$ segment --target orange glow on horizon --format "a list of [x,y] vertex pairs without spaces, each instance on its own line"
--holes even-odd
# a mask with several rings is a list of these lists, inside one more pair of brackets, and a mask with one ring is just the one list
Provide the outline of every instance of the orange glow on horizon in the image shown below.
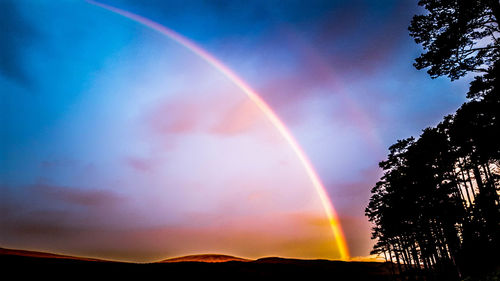
[[207,62],[211,65],[243,91],[266,116],[269,120],[280,133],[291,147],[299,159],[319,196],[326,214],[340,254],[341,259],[345,260],[349,259],[349,252],[338,216],[328,195],[325,188],[321,182],[310,161],[307,157],[305,153],[290,132],[276,114],[262,98],[247,84],[230,69],[206,51],[188,39],[177,33],[159,24],[148,19],[127,11],[103,4],[90,0],[86,0],[91,4],[98,6],[125,17],[150,28],[168,37],[183,46],[187,48]]

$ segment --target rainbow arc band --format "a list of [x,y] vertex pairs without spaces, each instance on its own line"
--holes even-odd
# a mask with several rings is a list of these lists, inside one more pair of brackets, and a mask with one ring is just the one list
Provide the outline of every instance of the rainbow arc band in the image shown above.
[[340,258],[344,260],[349,259],[349,252],[343,231],[337,214],[331,201],[328,196],[325,188],[321,182],[310,161],[298,143],[284,124],[266,102],[248,85],[230,69],[212,55],[185,37],[166,27],[160,24],[138,15],[115,7],[90,0],[85,0],[90,4],[101,7],[105,9],[125,17],[152,29],[168,37],[174,41],[190,50],[211,65],[243,91],[267,117],[288,143],[291,147],[303,165],[319,196],[326,214],[340,254]]

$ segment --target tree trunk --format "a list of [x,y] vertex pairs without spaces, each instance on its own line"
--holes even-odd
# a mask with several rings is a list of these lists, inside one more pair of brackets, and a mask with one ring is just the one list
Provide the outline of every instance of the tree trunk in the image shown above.
[[471,206],[473,202],[471,200],[468,189],[467,181],[466,181],[464,173],[462,168],[460,168],[460,171],[462,179],[464,183],[465,188],[465,192],[467,196],[467,198],[469,205],[467,206]]
[[392,279],[395,280],[395,276],[396,276],[395,272],[393,259],[392,256],[390,249],[390,246],[387,246],[383,253],[386,261],[386,262],[390,261],[387,259],[387,252],[388,252],[390,260],[391,266],[391,271]]
[[480,192],[482,193],[485,192],[484,187],[484,186],[480,172],[478,167],[476,166],[478,165],[473,165],[473,171],[476,183]]
[[499,202],[499,198],[497,193],[496,192],[496,188],[493,180],[491,176],[492,175],[488,173],[489,167],[488,168],[488,169],[486,168],[487,164],[483,164],[480,166],[482,166],[488,185],[487,184],[488,192],[490,193],[493,200],[498,203]]
[[401,274],[403,271],[402,272],[402,267],[400,262],[400,258],[398,254],[396,248],[395,250],[393,245],[393,249],[395,256],[399,272],[400,276]]

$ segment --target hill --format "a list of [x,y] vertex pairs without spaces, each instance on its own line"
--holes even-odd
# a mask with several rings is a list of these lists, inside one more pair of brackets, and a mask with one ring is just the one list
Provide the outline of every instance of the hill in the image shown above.
[[123,278],[153,279],[161,276],[170,279],[216,278],[220,280],[249,279],[297,279],[313,280],[326,277],[335,280],[356,280],[387,281],[392,280],[390,264],[377,262],[353,262],[322,260],[287,259],[275,257],[268,257],[255,260],[249,260],[232,256],[208,254],[204,255],[194,255],[170,259],[158,262],[144,264],[116,262],[30,251],[6,249],[0,249],[0,263],[3,269],[3,276],[16,276],[22,278],[41,278],[45,277],[58,280],[76,278],[82,279]]
[[251,260],[246,259],[227,255],[215,254],[203,254],[199,255],[192,255],[180,257],[172,258],[157,262],[160,263],[185,262],[201,262],[214,263],[234,261],[246,262],[250,262]]
[[72,260],[85,261],[104,262],[108,262],[106,261],[97,259],[82,257],[77,257],[57,254],[42,252],[34,251],[20,250],[0,248],[0,256],[13,256],[32,258],[55,259]]

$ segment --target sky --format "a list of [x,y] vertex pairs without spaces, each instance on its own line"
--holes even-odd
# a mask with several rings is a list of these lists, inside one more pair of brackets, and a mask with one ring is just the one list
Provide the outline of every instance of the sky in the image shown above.
[[[190,254],[211,253],[230,254],[250,258],[269,256],[337,259],[340,254],[319,197],[296,154],[269,119],[231,80],[186,47],[148,27],[85,1],[0,0],[0,247],[38,250],[127,261],[149,261]],[[413,15],[424,12],[412,0],[354,1],[217,1],[101,0],[106,4],[140,15],[179,33],[216,58],[246,82],[274,111],[298,142],[317,172],[339,217],[352,258],[368,256],[374,242],[370,238],[370,226],[364,214],[371,190],[381,175],[378,165],[386,156],[388,147],[398,139],[419,135],[424,127],[436,125],[444,115],[454,112],[465,100],[468,79],[451,82],[445,78],[432,79],[423,71],[416,70],[411,63],[423,50],[409,37],[407,28]]]

